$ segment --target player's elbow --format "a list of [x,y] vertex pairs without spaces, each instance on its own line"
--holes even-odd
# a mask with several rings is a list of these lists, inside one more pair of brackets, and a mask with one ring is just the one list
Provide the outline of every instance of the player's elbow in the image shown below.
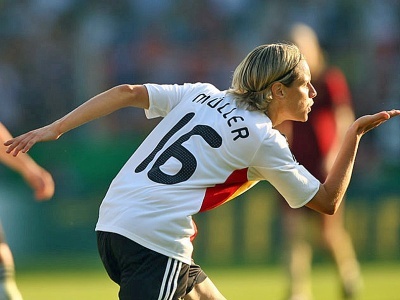
[[333,215],[337,212],[337,208],[333,205],[327,205],[315,207],[308,205],[308,207],[322,214],[329,215]]
[[338,211],[338,207],[335,205],[330,205],[325,211],[324,213],[328,215],[333,215]]
[[339,209],[341,201],[342,200],[334,199],[336,200],[329,201],[324,207],[324,211],[323,213],[328,215],[332,215],[336,214]]
[[314,197],[306,206],[320,213],[329,215],[333,215],[338,211],[341,201],[336,198],[332,199],[327,195],[322,193],[317,193]]

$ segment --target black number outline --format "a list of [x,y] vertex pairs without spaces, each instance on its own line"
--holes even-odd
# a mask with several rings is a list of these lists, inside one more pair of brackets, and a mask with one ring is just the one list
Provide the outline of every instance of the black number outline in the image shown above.
[[[147,174],[149,179],[155,182],[163,184],[176,184],[188,180],[194,173],[197,167],[197,161],[195,156],[186,148],[182,144],[188,140],[193,136],[201,136],[207,144],[213,148],[219,148],[222,144],[222,138],[211,126],[205,125],[195,125],[192,130],[181,136],[161,153]],[[190,120],[194,117],[195,113],[188,113],[163,137],[152,152],[138,166],[135,170],[135,174],[144,171],[171,138],[179,130],[189,123]],[[167,162],[172,157],[176,159],[181,163],[182,167],[176,174],[172,175],[164,173],[161,169],[161,166]]]

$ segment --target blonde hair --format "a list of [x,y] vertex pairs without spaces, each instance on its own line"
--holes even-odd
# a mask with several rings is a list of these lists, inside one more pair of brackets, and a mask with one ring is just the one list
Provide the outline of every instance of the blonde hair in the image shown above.
[[276,82],[280,82],[286,86],[289,86],[297,79],[298,75],[296,68],[300,61],[304,59],[298,47],[293,44],[285,43],[277,43],[258,46],[252,50],[237,67],[234,72],[231,87],[228,91],[232,95],[239,106],[249,110],[257,110],[266,112],[269,103],[272,99],[271,88],[272,83]]

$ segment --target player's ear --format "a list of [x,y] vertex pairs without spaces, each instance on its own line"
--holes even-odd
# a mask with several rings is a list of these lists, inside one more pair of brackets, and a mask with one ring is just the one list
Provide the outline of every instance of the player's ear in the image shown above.
[[277,98],[279,99],[284,98],[285,94],[283,87],[283,84],[279,82],[276,82],[272,84],[271,88],[272,98]]

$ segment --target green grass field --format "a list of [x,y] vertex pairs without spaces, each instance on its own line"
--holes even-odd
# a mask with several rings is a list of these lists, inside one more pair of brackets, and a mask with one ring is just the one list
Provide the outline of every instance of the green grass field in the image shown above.
[[[81,300],[103,300],[118,299],[117,295],[118,287],[108,279],[107,275],[100,266],[87,268],[84,263],[83,266],[75,265],[64,268],[52,268],[46,267],[39,270],[30,269],[17,271],[17,281],[25,300]],[[221,268],[204,267],[205,270],[221,291],[230,300],[242,300],[265,299],[278,300],[283,299],[285,288],[285,279],[283,271],[280,267],[265,266],[265,267],[250,268],[250,267]],[[386,263],[370,263],[362,265],[364,288],[359,300],[400,300],[400,262],[388,262]],[[340,299],[340,295],[335,270],[332,265],[318,265],[313,268],[313,287],[316,300],[333,300]]]

